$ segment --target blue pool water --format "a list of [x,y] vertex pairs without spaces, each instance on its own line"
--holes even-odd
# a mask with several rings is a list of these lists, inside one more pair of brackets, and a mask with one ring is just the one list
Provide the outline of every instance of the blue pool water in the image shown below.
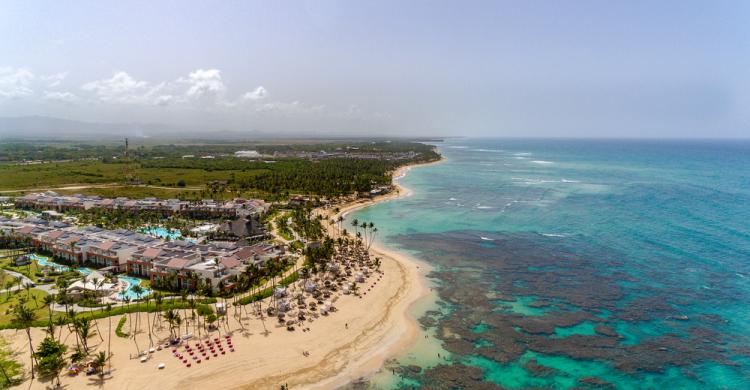
[[137,229],[139,230],[136,231],[156,237],[164,239],[168,239],[172,241],[177,240],[182,240],[194,243],[197,243],[197,239],[188,237],[183,237],[179,229],[170,230],[166,228],[162,227],[154,226]]
[[142,281],[138,278],[120,275],[118,278],[120,281],[124,281],[128,282],[129,286],[125,291],[118,294],[118,299],[123,300],[126,298],[130,298],[131,300],[135,300],[150,295],[153,291],[144,287],[142,292],[139,296],[132,291],[133,287],[137,285],[141,285]]
[[[118,299],[121,300],[128,296],[132,301],[139,297],[132,291],[133,287],[142,283],[141,279],[127,276],[118,276],[118,279],[124,281],[128,282],[128,287],[125,291],[118,294]],[[51,267],[60,272],[68,271],[72,269],[71,267],[54,262],[47,257],[31,253],[30,258],[35,261],[41,266]],[[92,273],[93,269],[86,267],[75,267],[74,270],[86,276]],[[140,298],[150,295],[152,292],[149,288],[144,288],[140,296]]]
[[176,229],[175,230],[171,230],[164,227],[154,226],[139,228],[138,230],[139,232],[147,234],[164,239],[176,240],[181,238],[182,236],[180,231]]
[[54,269],[59,272],[64,272],[70,270],[71,268],[67,266],[53,262],[47,257],[39,255],[33,254],[28,255],[32,260],[36,261],[39,266],[50,267]]
[[[354,212],[349,218],[376,223],[379,243],[409,252],[435,267],[430,275],[439,298],[438,308],[425,313],[420,322],[435,335],[430,338],[442,348],[441,361],[435,362],[434,350],[422,346],[372,380],[378,388],[410,388],[415,385],[438,389],[452,382],[456,388],[474,388],[493,384],[505,388],[750,389],[750,224],[750,141],[636,141],[453,139],[439,145],[446,162],[412,169],[401,181],[414,195]],[[430,350],[433,362],[422,364],[424,352]],[[422,366],[422,372],[404,367],[412,364]]]

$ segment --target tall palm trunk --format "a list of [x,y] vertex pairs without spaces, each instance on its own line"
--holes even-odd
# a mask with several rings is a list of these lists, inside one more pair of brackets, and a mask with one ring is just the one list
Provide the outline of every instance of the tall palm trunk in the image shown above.
[[36,378],[35,377],[34,368],[34,364],[36,359],[34,355],[34,351],[32,341],[31,332],[30,327],[26,327],[26,331],[29,342],[30,353],[31,363],[31,371],[32,379]]
[[[112,315],[108,316],[109,325],[108,334],[108,349],[107,354],[108,358],[112,357],[111,356],[111,331],[112,329],[111,324],[112,324],[111,320],[111,316]],[[112,359],[108,359],[109,363],[109,370],[111,373],[111,360]]]
[[146,314],[147,324],[148,330],[149,344],[149,348],[153,347],[153,341],[151,328],[150,321],[150,316],[148,312],[148,302],[146,302],[147,306],[145,314]]

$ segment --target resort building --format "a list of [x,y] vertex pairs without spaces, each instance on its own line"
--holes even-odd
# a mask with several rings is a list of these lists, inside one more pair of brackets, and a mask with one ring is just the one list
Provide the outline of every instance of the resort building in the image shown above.
[[261,200],[255,199],[244,199],[238,198],[230,201],[220,202],[208,199],[197,202],[184,201],[176,199],[161,200],[156,198],[130,199],[125,197],[111,198],[102,198],[98,196],[87,196],[78,194],[70,196],[63,196],[51,191],[41,193],[31,193],[15,199],[16,208],[43,210],[49,210],[58,212],[91,210],[93,209],[155,212],[166,215],[179,214],[184,214],[196,217],[224,217],[233,218],[258,214],[266,211],[270,205]]
[[95,271],[80,280],[73,282],[67,289],[67,294],[74,296],[79,296],[84,294],[84,292],[92,292],[99,296],[111,295],[117,291],[117,285],[113,283],[106,283],[103,275]]
[[48,254],[64,263],[95,268],[114,273],[124,272],[130,275],[149,279],[152,284],[168,283],[171,288],[195,290],[200,282],[211,288],[231,288],[230,279],[242,273],[249,265],[261,269],[268,261],[278,261],[285,255],[283,247],[268,244],[240,245],[234,242],[212,242],[201,244],[185,241],[167,241],[147,235],[123,229],[111,230],[90,226],[80,228],[60,222],[31,218],[15,220],[0,216],[0,229],[3,235],[14,235],[30,241],[37,251]]

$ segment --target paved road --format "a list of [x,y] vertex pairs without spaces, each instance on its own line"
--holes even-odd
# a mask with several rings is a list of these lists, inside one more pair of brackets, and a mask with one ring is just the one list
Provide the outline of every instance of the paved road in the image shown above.
[[18,290],[23,289],[26,284],[32,284],[34,283],[31,279],[20,273],[10,270],[2,269],[2,271],[11,276],[17,279],[20,277],[21,279],[21,283],[14,286],[8,289],[0,290],[0,293],[4,293],[10,291],[14,291]]

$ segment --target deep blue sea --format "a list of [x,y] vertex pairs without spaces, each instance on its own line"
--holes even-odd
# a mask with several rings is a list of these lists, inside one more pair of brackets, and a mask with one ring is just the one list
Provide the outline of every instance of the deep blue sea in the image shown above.
[[376,223],[382,244],[408,252],[435,267],[430,276],[440,301],[418,317],[435,348],[421,346],[390,363],[378,378],[373,378],[372,387],[405,388],[495,388],[750,389],[750,141],[683,141],[452,139],[436,145],[447,159],[439,164],[414,168],[399,182],[413,190],[413,195],[358,211],[352,217]]

